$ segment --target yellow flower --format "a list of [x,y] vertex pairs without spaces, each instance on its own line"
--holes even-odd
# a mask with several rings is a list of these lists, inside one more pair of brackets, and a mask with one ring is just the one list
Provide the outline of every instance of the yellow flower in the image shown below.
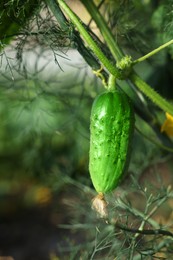
[[163,124],[161,128],[161,132],[165,132],[167,135],[171,137],[172,135],[173,137],[173,116],[166,112],[166,119]]
[[52,195],[50,190],[48,189],[50,188],[44,187],[40,187],[36,189],[35,192],[35,202],[39,204],[49,204],[52,198]]

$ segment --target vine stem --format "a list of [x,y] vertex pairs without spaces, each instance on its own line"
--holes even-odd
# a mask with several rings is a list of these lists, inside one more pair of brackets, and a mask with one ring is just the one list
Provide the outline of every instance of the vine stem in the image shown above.
[[72,22],[78,30],[90,48],[94,53],[100,61],[109,72],[117,77],[119,77],[119,72],[115,65],[110,62],[106,56],[105,56],[96,43],[90,35],[86,30],[79,18],[68,6],[64,1],[65,0],[57,0],[57,2],[62,8],[71,20]]
[[135,72],[131,74],[130,77],[129,77],[133,84],[143,93],[148,97],[158,106],[164,111],[169,113],[169,114],[173,115],[173,106],[168,102],[153,89],[145,82],[135,73]]
[[[83,38],[89,47],[100,61],[103,65],[109,72],[111,74],[117,78],[121,79],[121,73],[114,64],[112,64],[109,60],[104,54],[83,25],[81,20],[79,18],[70,8],[64,1],[65,0],[56,0],[57,4],[61,7],[68,16]],[[153,89],[145,82],[134,72],[132,71],[130,75],[128,77],[135,86],[144,94],[148,97],[158,106],[164,111],[169,113],[169,114],[173,115],[173,106],[168,102]],[[144,56],[139,59],[138,58],[138,63],[139,62],[154,54],[173,43],[173,39],[165,44],[156,49]],[[109,28],[105,28],[104,34],[106,32],[109,38],[111,34],[108,33]],[[114,51],[118,56],[119,49],[115,49],[116,44],[114,47]],[[104,23],[100,23],[99,27],[104,26]],[[97,22],[99,17],[100,20],[100,13],[97,20]],[[133,64],[137,61],[135,61],[131,64]],[[106,34],[103,36],[106,37]],[[109,44],[111,43],[108,40]]]
[[123,52],[117,44],[115,40],[115,38],[112,33],[105,20],[99,11],[97,7],[92,0],[81,0],[81,1],[88,11],[92,18],[95,22],[98,27],[112,54],[116,61],[120,61],[124,56]]
[[173,39],[171,40],[155,49],[147,54],[133,61],[132,64],[134,65],[138,63],[143,61],[159,52],[163,49],[167,47],[172,44],[173,44]]

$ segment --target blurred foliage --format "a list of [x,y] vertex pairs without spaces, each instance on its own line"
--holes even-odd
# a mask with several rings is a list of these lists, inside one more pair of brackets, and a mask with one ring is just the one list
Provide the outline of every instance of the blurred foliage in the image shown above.
[[[71,159],[75,161],[75,155],[78,156],[84,154],[85,147],[80,140],[81,139],[80,135],[84,135],[82,142],[88,142],[87,138],[89,138],[88,132],[89,112],[89,107],[83,111],[85,111],[82,116],[78,113],[79,105],[81,110],[85,104],[92,101],[87,97],[83,97],[83,103],[80,104],[79,99],[80,93],[75,93],[78,86],[69,86],[69,97],[61,92],[61,85],[51,93],[44,90],[40,91],[39,83],[29,79],[24,82],[16,82],[14,88],[9,91],[3,90],[6,88],[5,84],[1,90],[1,130],[0,134],[1,138],[1,143],[0,150],[2,163],[6,162],[6,166],[9,167],[9,157],[11,157],[11,166],[14,172],[12,161],[19,166],[34,173],[40,176],[48,171],[50,172],[52,163],[58,160],[58,153],[62,158],[59,163],[63,165],[63,154],[73,155]],[[66,164],[64,166],[70,174],[70,168],[69,170]],[[76,132],[79,131],[79,137],[76,139]],[[1,166],[1,177],[4,170]],[[71,89],[73,87],[73,94],[70,95]],[[81,117],[82,123],[77,119]],[[56,98],[58,94],[60,98]],[[6,172],[3,176],[7,176]],[[23,83],[26,86],[23,88]],[[85,137],[85,131],[87,134]],[[66,90],[68,90],[68,85]]]
[[31,1],[27,0],[23,1],[17,0],[14,1],[10,0],[6,1],[2,0],[0,4],[0,27],[1,37],[0,35],[1,44],[0,48],[1,50],[2,46],[9,43],[11,38],[17,34],[20,30],[28,21],[34,13],[40,6],[40,1]]

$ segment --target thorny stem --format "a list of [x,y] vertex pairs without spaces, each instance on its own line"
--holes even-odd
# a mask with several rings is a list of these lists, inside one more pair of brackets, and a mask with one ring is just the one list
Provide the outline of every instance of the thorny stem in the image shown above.
[[[45,0],[47,4],[51,9],[63,28],[67,28],[66,18],[62,13],[58,5],[58,2],[62,8],[63,8],[70,18],[72,22],[77,28],[79,32],[87,43],[96,56],[95,58],[86,47],[83,42],[79,35],[78,36],[76,31],[75,38],[78,46],[78,50],[84,57],[87,62],[94,70],[98,70],[99,63],[98,60],[100,60],[107,70],[113,75],[118,78],[122,75],[117,68],[109,60],[103,53],[90,35],[86,30],[79,18],[77,16],[68,6],[63,0]],[[124,56],[117,44],[114,40],[113,36],[101,14],[98,11],[96,7],[92,1],[82,1],[88,9],[89,11],[103,35],[114,57],[118,60]],[[129,77],[129,78],[134,85],[143,93],[148,97],[159,107],[164,111],[169,113],[169,114],[173,115],[173,106],[168,102],[153,89],[145,82],[133,71]],[[172,44],[173,44],[173,39],[154,50],[140,58],[132,62],[132,66],[146,59]],[[102,74],[104,74],[103,77],[107,78],[106,71],[103,70]],[[36,33],[35,32],[31,33],[31,35]],[[13,80],[13,74],[12,77]]]
[[[83,41],[80,36],[79,32],[75,30],[72,30],[71,34],[74,41],[75,46],[80,54],[81,54],[89,66],[94,70],[99,70],[101,66],[100,63],[93,54],[85,45]],[[45,1],[47,5],[50,9],[54,15],[58,22],[60,26],[64,31],[68,31],[69,25],[69,23],[67,19],[60,8],[56,0],[45,0]],[[102,75],[106,80],[108,76],[106,71],[103,68],[102,71]]]
[[71,20],[72,22],[78,30],[90,48],[95,54],[100,61],[109,72],[117,77],[121,76],[118,70],[115,65],[111,63],[107,57],[105,56],[96,43],[90,35],[86,30],[82,23],[78,17],[68,6],[64,1],[65,0],[56,0]]
[[115,40],[115,38],[112,33],[106,22],[96,6],[92,0],[81,0],[81,1],[88,11],[92,18],[94,20],[103,36],[104,40],[106,41],[107,45],[116,61],[120,61],[123,57],[124,55],[117,44]]
[[[87,43],[90,48],[94,53],[96,56],[108,71],[117,78],[121,78],[121,74],[114,64],[112,64],[106,56],[105,56],[96,43],[87,31],[78,17],[68,6],[64,1],[65,0],[56,0],[69,17],[74,25],[75,25],[79,32]],[[133,71],[129,77],[129,78],[134,85],[143,93],[148,97],[158,106],[164,111],[170,113],[168,114],[173,114],[173,106],[170,104],[168,102],[146,83],[134,72]],[[159,50],[163,48],[161,46]],[[118,50],[115,51],[118,52]]]

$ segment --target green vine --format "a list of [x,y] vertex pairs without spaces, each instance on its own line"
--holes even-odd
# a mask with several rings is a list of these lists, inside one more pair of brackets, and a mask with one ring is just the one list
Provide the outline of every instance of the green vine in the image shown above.
[[56,0],[59,5],[69,17],[72,23],[77,29],[89,47],[100,61],[107,70],[111,74],[118,79],[130,79],[133,84],[144,94],[149,98],[159,107],[166,112],[173,114],[173,109],[172,105],[168,102],[160,95],[145,82],[132,70],[132,65],[142,61],[151,56],[173,43],[173,40],[172,40],[156,49],[144,56],[139,59],[132,61],[131,57],[127,56],[123,56],[122,52],[117,44],[114,40],[112,35],[105,21],[101,15],[96,8],[92,0],[88,1],[82,1],[83,3],[89,11],[92,17],[95,21],[103,35],[106,42],[111,51],[113,56],[119,60],[116,67],[103,53],[97,44],[88,32],[82,22],[79,18],[70,8],[63,0]]
[[95,54],[100,61],[109,72],[117,77],[120,77],[120,74],[118,70],[114,64],[112,64],[109,60],[103,53],[96,43],[87,31],[85,27],[83,25],[81,21],[77,15],[72,11],[64,1],[65,0],[56,0],[71,20],[74,25],[82,36],[90,48]]
[[120,61],[123,57],[124,55],[122,51],[116,42],[114,37],[105,20],[99,11],[97,7],[92,0],[81,0],[81,1],[86,8],[97,25],[111,52],[116,61]]
[[170,45],[173,44],[173,40],[171,40],[166,43],[160,46],[147,54],[139,58],[132,62],[133,66],[134,65],[145,60],[159,52]]

